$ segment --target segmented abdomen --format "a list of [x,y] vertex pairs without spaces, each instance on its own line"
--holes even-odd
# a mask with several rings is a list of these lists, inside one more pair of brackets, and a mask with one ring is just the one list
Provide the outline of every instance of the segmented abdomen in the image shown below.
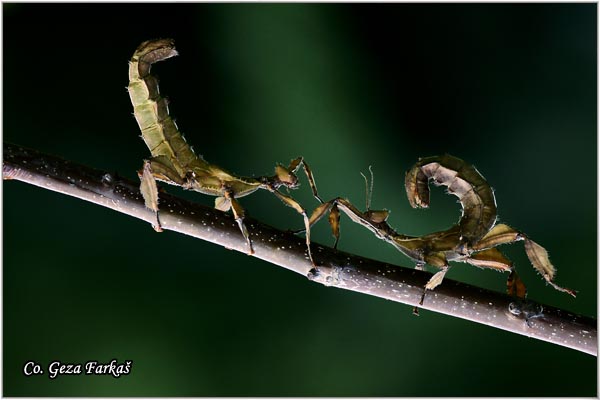
[[409,202],[413,208],[421,207],[426,209],[429,205],[429,179],[437,185],[446,186],[448,193],[456,195],[462,206],[462,214],[459,224],[462,236],[470,243],[480,240],[494,225],[497,215],[495,196],[491,187],[475,167],[458,158],[449,155],[421,158],[406,174],[405,184]]
[[129,84],[128,89],[134,109],[134,114],[142,133],[142,137],[154,157],[162,155],[168,157],[183,176],[187,166],[198,158],[178,130],[176,124],[169,115],[167,100],[160,96],[157,78],[150,74],[151,65],[155,63],[177,55],[172,38],[144,41],[136,50],[129,64]]

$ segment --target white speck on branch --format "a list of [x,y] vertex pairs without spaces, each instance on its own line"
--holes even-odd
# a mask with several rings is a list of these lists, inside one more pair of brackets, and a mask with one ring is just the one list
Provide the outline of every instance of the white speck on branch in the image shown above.
[[[371,295],[417,307],[425,284],[432,276],[428,272],[388,264],[335,250],[313,242],[311,246],[319,270],[314,271],[308,258],[304,239],[291,233],[279,230],[247,217],[246,222],[254,247],[256,257],[303,275],[315,282]],[[446,279],[442,285],[427,294],[421,309],[442,313],[559,345],[597,356],[597,319],[573,314],[563,310],[531,301],[519,301],[507,295]],[[156,221],[154,212],[146,208],[139,190],[139,184],[108,173],[15,145],[4,143],[3,179],[21,181],[97,204],[151,223]],[[226,213],[181,199],[165,193],[160,193],[160,218],[162,229],[178,232],[215,243],[224,247],[246,253],[247,245],[234,219]]]

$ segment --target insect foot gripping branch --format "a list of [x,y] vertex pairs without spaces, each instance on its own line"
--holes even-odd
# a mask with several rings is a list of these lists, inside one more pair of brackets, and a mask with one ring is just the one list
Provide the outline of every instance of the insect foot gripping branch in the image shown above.
[[278,191],[280,187],[295,189],[299,186],[296,172],[302,167],[307,177],[314,195],[320,202],[311,170],[301,157],[292,160],[289,166],[277,165],[273,176],[263,176],[255,178],[237,176],[216,165],[211,164],[195,153],[186,141],[169,114],[167,100],[160,96],[157,78],[150,74],[152,64],[177,55],[173,39],[157,39],[143,42],[136,50],[129,64],[129,82],[128,91],[133,105],[135,117],[142,133],[142,137],[153,156],[145,162],[139,174],[141,181],[141,191],[147,207],[156,213],[155,230],[160,231],[159,208],[159,196],[156,180],[217,197],[215,201],[215,208],[224,211],[232,210],[235,219],[247,243],[249,254],[255,253],[244,220],[244,210],[237,199],[261,189],[270,191],[286,205],[291,207],[303,216],[306,234],[307,253],[312,266],[315,266],[310,248],[310,230],[309,219],[304,208],[293,198]]
[[420,270],[427,264],[441,269],[426,284],[420,301],[422,305],[427,290],[432,290],[440,284],[449,268],[449,261],[465,262],[482,268],[487,268],[502,272],[509,272],[507,283],[507,293],[522,299],[526,297],[526,287],[518,276],[511,262],[495,246],[524,240],[526,253],[533,266],[552,287],[575,297],[576,291],[558,286],[554,281],[556,270],[550,261],[546,250],[523,234],[504,224],[496,224],[497,212],[495,197],[492,189],[477,169],[458,158],[449,155],[421,158],[406,174],[405,185],[408,199],[412,207],[428,208],[429,204],[429,182],[446,187],[448,193],[458,197],[462,207],[462,215],[458,223],[447,230],[417,237],[398,234],[387,222],[389,210],[370,210],[369,206],[372,188],[367,191],[367,211],[361,212],[346,199],[337,198],[320,205],[311,215],[310,224],[314,224],[329,211],[329,221],[337,244],[339,237],[339,209],[355,222],[364,226],[381,239],[391,244],[398,250],[415,261]]

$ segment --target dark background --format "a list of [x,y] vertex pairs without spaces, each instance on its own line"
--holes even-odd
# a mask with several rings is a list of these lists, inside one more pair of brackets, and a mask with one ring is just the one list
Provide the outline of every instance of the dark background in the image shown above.
[[[545,285],[529,264],[521,243],[504,247],[528,285],[530,298],[585,315],[596,316],[597,195],[596,80],[596,4],[475,5],[357,4],[47,5],[3,4],[4,139],[132,178],[148,151],[139,136],[127,93],[127,61],[141,40],[173,36],[182,55],[157,66],[162,92],[171,99],[171,111],[190,143],[208,160],[242,175],[270,174],[274,165],[301,155],[310,163],[323,197],[344,196],[363,208],[365,186],[359,173],[372,165],[375,175],[374,207],[392,209],[391,224],[405,234],[422,234],[447,228],[460,214],[454,198],[434,189],[430,211],[411,210],[404,193],[403,174],[419,157],[449,153],[475,164],[496,190],[501,220],[523,231],[548,249],[559,272],[557,283],[580,291],[576,300]],[[17,182],[4,183],[3,383],[5,396],[222,396],[596,396],[596,358],[561,347],[426,311],[414,318],[409,307],[360,294],[324,287],[249,256],[171,232],[157,234],[144,222],[71,198]],[[25,361],[83,363],[91,359],[107,362],[133,360],[132,374],[121,378],[80,376],[23,377]],[[344,250],[398,264],[411,266],[411,261],[345,218],[340,246]],[[284,229],[301,227],[301,218],[268,193],[257,193],[241,200],[251,216]],[[448,277],[502,291],[507,276],[458,263]],[[316,205],[305,182],[293,195],[310,209]],[[333,243],[324,221],[313,230],[316,242]],[[169,187],[169,191],[208,205],[215,199]]]

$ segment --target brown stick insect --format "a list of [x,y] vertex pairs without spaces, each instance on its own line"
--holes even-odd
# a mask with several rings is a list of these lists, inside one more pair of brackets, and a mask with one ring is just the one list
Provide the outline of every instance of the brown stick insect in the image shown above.
[[237,199],[250,194],[259,189],[269,190],[286,205],[291,207],[303,216],[306,233],[306,244],[310,261],[314,265],[310,248],[310,228],[309,219],[305,210],[298,202],[291,197],[278,191],[279,188],[296,189],[299,185],[296,173],[301,166],[306,174],[314,195],[320,202],[311,170],[301,157],[292,160],[289,166],[276,165],[274,176],[244,177],[235,175],[216,165],[210,163],[196,154],[179,131],[174,121],[169,114],[167,100],[160,96],[157,78],[150,73],[152,64],[178,55],[172,39],[160,39],[142,42],[136,50],[129,64],[129,81],[128,90],[134,109],[134,114],[142,133],[142,137],[153,156],[144,162],[143,167],[139,174],[141,181],[141,190],[146,206],[156,212],[155,230],[161,231],[159,216],[159,200],[156,180],[216,197],[215,208],[224,211],[232,210],[235,219],[247,243],[250,255],[254,252],[248,231],[244,223],[244,210]]
[[462,215],[458,223],[447,230],[416,237],[397,233],[387,222],[389,210],[369,210],[373,179],[371,175],[371,188],[367,187],[367,203],[365,212],[360,211],[346,199],[338,197],[317,207],[310,218],[310,225],[314,224],[329,211],[329,220],[335,239],[335,248],[339,239],[340,209],[352,220],[364,226],[379,238],[391,244],[398,250],[416,262],[416,268],[421,269],[428,264],[440,269],[426,284],[419,304],[423,304],[424,297],[427,290],[432,290],[439,285],[450,268],[449,261],[465,262],[481,268],[489,268],[497,271],[510,273],[507,282],[507,293],[520,298],[526,298],[526,287],[518,276],[512,264],[495,246],[524,240],[526,254],[533,266],[552,287],[575,297],[576,292],[559,286],[553,282],[556,272],[545,249],[522,233],[505,224],[497,223],[497,210],[495,196],[493,190],[476,168],[458,158],[448,155],[422,158],[406,173],[405,184],[408,200],[413,208],[427,208],[429,204],[429,180],[439,186],[445,186],[448,193],[457,196],[462,206]]

